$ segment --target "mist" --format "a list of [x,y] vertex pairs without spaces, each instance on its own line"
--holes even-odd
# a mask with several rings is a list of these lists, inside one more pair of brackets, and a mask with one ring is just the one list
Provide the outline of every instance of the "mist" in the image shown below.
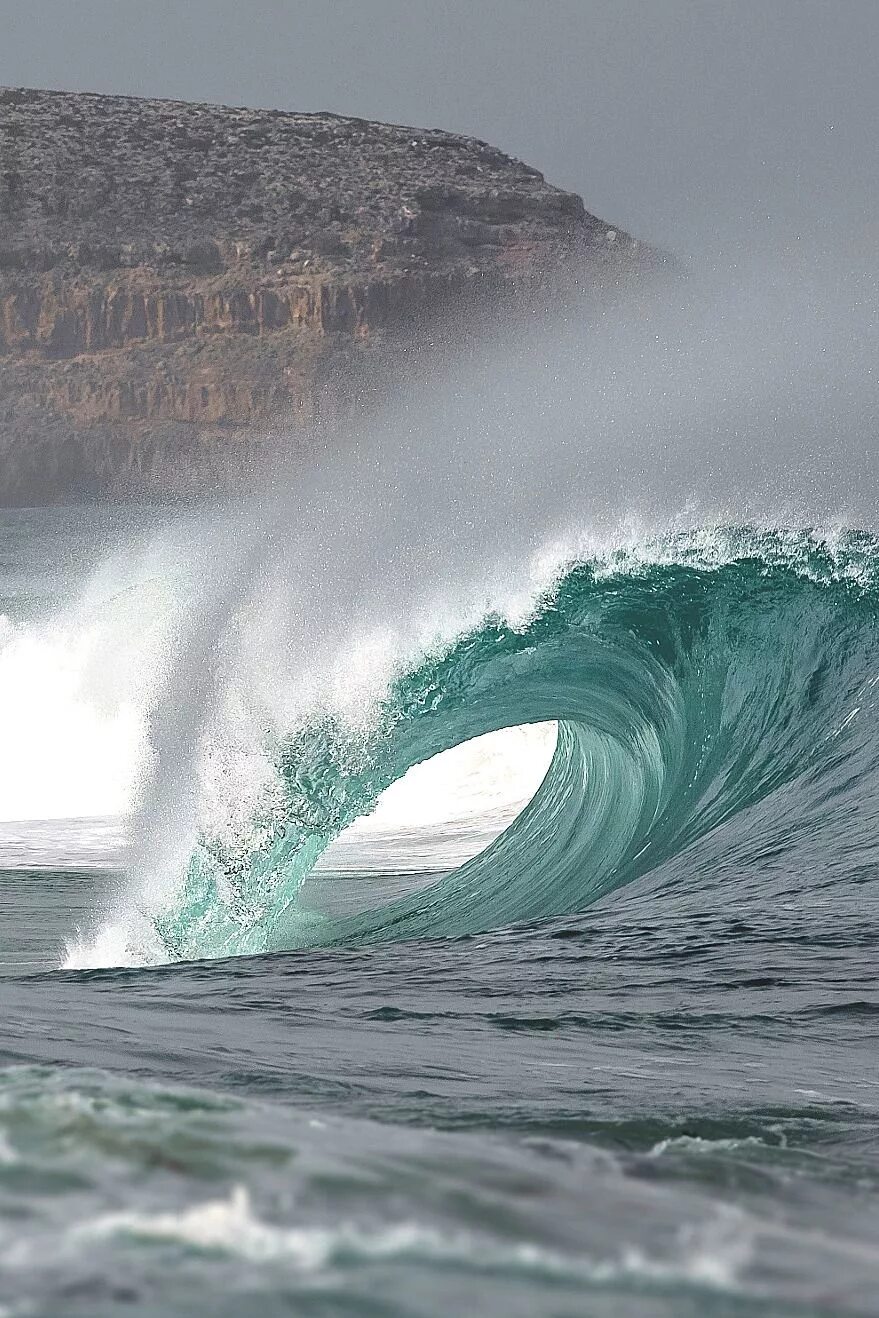
[[513,319],[486,341],[463,349],[432,378],[411,382],[375,417],[341,433],[317,435],[306,459],[280,445],[273,486],[198,513],[165,548],[167,575],[186,584],[149,683],[148,744],[135,805],[132,904],[140,927],[173,900],[201,836],[221,838],[225,851],[246,854],[255,843],[251,820],[284,813],[274,777],[279,750],[296,729],[328,717],[367,731],[392,681],[492,615],[521,627],[572,562],[611,566],[621,554],[646,563],[679,556],[683,534],[694,562],[709,565],[736,551],[726,527],[812,528],[831,540],[846,527],[877,531],[878,466],[874,439],[879,411],[876,371],[877,323],[874,274],[762,265],[732,286],[716,277],[676,279],[570,308],[564,319]]

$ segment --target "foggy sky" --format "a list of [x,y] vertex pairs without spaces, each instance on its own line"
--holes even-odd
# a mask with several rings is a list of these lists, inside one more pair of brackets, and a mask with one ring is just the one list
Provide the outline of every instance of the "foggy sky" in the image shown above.
[[57,87],[343,113],[463,132],[487,139],[542,169],[550,180],[580,192],[590,211],[684,256],[710,258],[794,244],[831,251],[839,243],[873,253],[877,246],[879,0],[26,0],[0,0],[0,85]]

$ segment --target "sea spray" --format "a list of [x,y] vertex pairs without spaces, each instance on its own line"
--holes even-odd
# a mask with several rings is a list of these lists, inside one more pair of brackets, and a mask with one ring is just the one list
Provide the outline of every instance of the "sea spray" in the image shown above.
[[[150,712],[153,771],[142,791],[130,904],[160,929],[160,943],[171,956],[211,955],[325,937],[298,925],[297,887],[324,847],[414,761],[398,747],[398,692],[487,629],[518,635],[549,616],[547,603],[574,563],[595,575],[631,570],[631,562],[678,564],[687,528],[702,527],[703,552],[733,564],[739,551],[710,550],[716,526],[830,525],[844,514],[866,525],[873,511],[852,480],[853,466],[863,473],[862,493],[871,489],[873,456],[850,441],[877,412],[870,277],[832,283],[800,273],[798,282],[756,278],[737,287],[688,283],[642,294],[633,305],[600,306],[560,325],[512,326],[482,352],[446,369],[441,380],[411,387],[368,427],[353,428],[342,443],[325,441],[294,469],[279,458],[275,487],[203,515],[203,534],[187,570],[199,584],[194,605],[180,616],[164,667],[167,678]],[[664,719],[685,734],[678,678],[660,666],[646,678],[640,654],[633,663],[646,690],[662,688],[665,711],[615,742],[576,708],[590,745],[580,768],[593,779],[624,773],[611,745],[623,746],[634,789],[620,836],[588,869],[594,875],[576,901],[604,889],[596,874],[627,872],[627,848],[656,847],[646,834],[677,774]],[[549,698],[530,711],[515,707],[470,730],[448,719],[443,733],[417,750],[422,760],[462,738],[536,719],[565,722],[565,705]],[[481,921],[524,918],[531,910],[486,899],[471,902]],[[630,656],[605,654],[601,682],[624,683]],[[300,817],[302,776],[318,784],[308,806],[325,822],[314,831]],[[327,801],[354,776],[369,783],[335,811]],[[755,555],[783,556],[784,542],[756,533]],[[493,677],[486,677],[486,703],[495,704]],[[443,690],[417,698],[447,700]],[[619,810],[609,795],[601,810]],[[824,488],[813,479],[820,461]]]

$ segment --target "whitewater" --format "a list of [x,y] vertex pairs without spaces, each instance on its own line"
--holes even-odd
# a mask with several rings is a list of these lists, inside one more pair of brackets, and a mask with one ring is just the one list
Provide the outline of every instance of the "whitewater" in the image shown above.
[[879,559],[875,281],[859,268],[809,265],[611,295],[558,321],[509,325],[452,355],[374,416],[278,460],[273,482],[206,506],[6,511],[0,541],[0,906],[3,910],[0,1105],[0,1267],[8,1313],[195,1313],[208,1294],[213,1312],[607,1314],[870,1313],[879,1279],[876,840],[879,821]]

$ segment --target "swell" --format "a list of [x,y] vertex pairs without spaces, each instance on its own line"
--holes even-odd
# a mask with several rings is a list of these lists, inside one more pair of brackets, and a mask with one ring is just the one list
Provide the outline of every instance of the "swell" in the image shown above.
[[[175,895],[153,921],[168,959],[227,955],[359,940],[454,936],[575,912],[650,871],[686,873],[688,848],[723,825],[746,828],[750,809],[791,783],[802,785],[784,821],[789,832],[815,827],[827,799],[865,792],[876,769],[872,724],[879,543],[853,532],[830,539],[808,532],[737,529],[676,535],[573,565],[520,628],[494,617],[397,679],[367,733],[324,715],[290,735],[276,756],[277,791],[244,831],[232,837],[202,837]],[[301,902],[301,884],[326,846],[412,766],[473,737],[503,728],[550,720],[559,722],[557,749],[537,794],[507,829],[479,855],[422,891],[343,919],[319,915]]]

